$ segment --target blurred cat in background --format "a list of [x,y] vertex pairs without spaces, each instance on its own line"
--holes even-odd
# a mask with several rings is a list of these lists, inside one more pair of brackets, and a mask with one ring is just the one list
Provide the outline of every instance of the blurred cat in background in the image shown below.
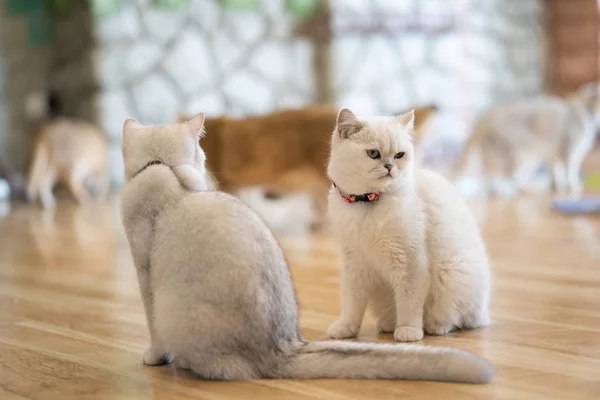
[[[272,229],[279,230],[291,225],[318,228],[322,227],[327,203],[326,199],[330,184],[326,174],[326,167],[329,155],[331,135],[336,123],[337,109],[328,107],[311,107],[302,109],[288,109],[264,115],[238,119],[223,117],[206,120],[205,127],[208,134],[202,140],[202,146],[207,156],[207,168],[214,176],[220,190],[236,195],[258,212]],[[419,145],[430,121],[438,109],[433,104],[415,108],[415,145]],[[180,122],[188,121],[188,116],[179,115]]]
[[583,160],[595,144],[600,118],[600,82],[592,82],[584,85],[564,99],[552,96],[545,96],[494,107],[487,111],[476,123],[473,134],[466,144],[464,153],[454,171],[454,179],[464,177],[474,160],[479,161],[486,188],[492,193],[503,195],[511,195],[532,190],[532,177],[543,162],[552,167],[554,188],[559,193],[567,192],[578,195],[582,190],[580,171]]
[[27,199],[31,202],[39,199],[45,208],[49,208],[55,205],[53,190],[58,181],[64,183],[75,198],[81,205],[93,197],[104,197],[108,194],[109,188],[108,144],[104,133],[95,125],[85,122],[55,116],[58,108],[52,103],[56,101],[51,96],[50,103],[51,119],[42,126],[36,136],[34,142],[30,166],[27,177],[26,192]]

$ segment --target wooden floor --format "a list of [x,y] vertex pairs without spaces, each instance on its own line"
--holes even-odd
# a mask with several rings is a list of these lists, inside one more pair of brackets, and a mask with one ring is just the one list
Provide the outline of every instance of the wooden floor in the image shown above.
[[[479,203],[472,205],[481,222],[493,263],[494,286],[492,310],[493,324],[481,330],[457,333],[439,338],[426,337],[425,343],[467,349],[493,360],[497,373],[491,385],[475,385],[398,381],[256,381],[243,383],[203,382],[171,367],[144,367],[141,362],[141,355],[148,338],[134,271],[119,219],[117,203],[79,207],[61,204],[57,212],[48,214],[31,207],[19,206],[0,217],[0,399],[237,399],[438,399],[600,399],[600,218],[561,217],[550,212],[545,201],[523,199],[516,202]],[[339,313],[339,255],[330,236],[311,237],[288,237],[281,240],[289,259],[300,302],[302,331],[310,339],[324,339],[326,329]],[[366,341],[391,341],[390,335],[377,335],[372,320],[367,320],[358,339]]]

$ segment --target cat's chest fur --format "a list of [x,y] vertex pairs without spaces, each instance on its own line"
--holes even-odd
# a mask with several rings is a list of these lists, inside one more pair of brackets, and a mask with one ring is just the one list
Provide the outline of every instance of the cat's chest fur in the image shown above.
[[424,245],[425,225],[420,199],[416,196],[406,197],[390,195],[383,195],[376,203],[362,203],[346,204],[336,191],[332,190],[329,196],[329,216],[331,224],[345,248],[361,254],[365,259],[376,260],[382,255],[394,250],[404,254]]

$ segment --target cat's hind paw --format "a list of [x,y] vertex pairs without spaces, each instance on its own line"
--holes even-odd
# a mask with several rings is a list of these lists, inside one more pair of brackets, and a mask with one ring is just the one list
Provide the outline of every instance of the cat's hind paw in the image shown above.
[[343,339],[352,338],[356,337],[360,329],[360,327],[347,324],[339,320],[337,320],[328,328],[327,333],[328,336],[333,339]]
[[424,335],[422,328],[418,328],[411,326],[402,326],[397,328],[394,332],[394,337],[396,341],[401,342],[405,342],[418,341],[422,339]]
[[152,347],[148,347],[145,351],[143,357],[143,361],[145,365],[152,366],[162,365],[170,363],[172,360],[172,356],[169,354],[162,351],[158,351]]

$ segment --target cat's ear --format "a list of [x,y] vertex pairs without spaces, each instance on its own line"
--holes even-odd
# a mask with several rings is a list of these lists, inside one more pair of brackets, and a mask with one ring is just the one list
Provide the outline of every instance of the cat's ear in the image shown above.
[[396,117],[396,120],[405,127],[408,133],[412,133],[414,129],[415,115],[415,111],[414,109],[410,111],[400,115]]
[[203,133],[203,128],[205,119],[205,115],[204,113],[200,113],[185,123],[188,126],[190,134],[194,136],[198,140]]
[[132,118],[128,118],[124,123],[123,128],[123,134],[127,131],[132,130],[143,128],[143,125],[136,120]]
[[358,118],[347,108],[343,108],[338,114],[337,119],[337,124],[336,128],[339,136],[344,139],[348,138],[362,129],[362,124]]

